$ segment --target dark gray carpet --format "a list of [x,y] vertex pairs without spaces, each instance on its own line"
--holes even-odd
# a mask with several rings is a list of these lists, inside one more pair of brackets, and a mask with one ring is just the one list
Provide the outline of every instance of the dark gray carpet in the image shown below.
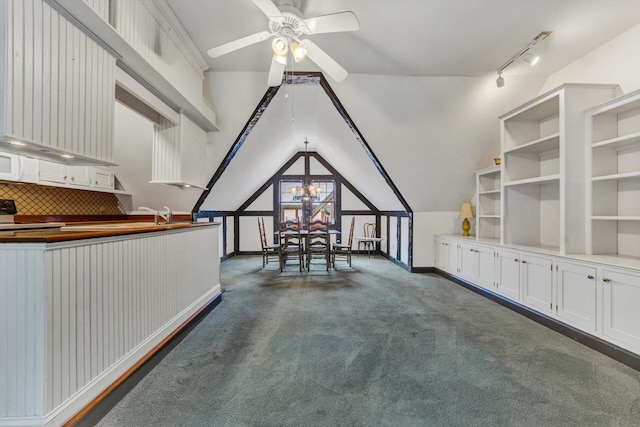
[[222,263],[222,284],[226,290],[222,303],[104,418],[99,426],[564,426],[640,426],[640,373],[434,274],[412,274],[381,258],[355,258],[351,270],[343,262],[336,271],[326,273],[321,266],[314,266],[311,273],[298,273],[294,266],[281,274],[274,263],[262,270],[260,257],[236,257]]

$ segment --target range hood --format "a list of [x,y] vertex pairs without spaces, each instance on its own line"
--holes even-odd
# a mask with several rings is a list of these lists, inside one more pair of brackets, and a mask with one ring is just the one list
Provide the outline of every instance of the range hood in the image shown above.
[[150,183],[166,185],[182,189],[194,188],[199,189],[205,189],[207,177],[206,147],[207,141],[207,132],[192,121],[185,115],[181,113],[179,119],[179,123],[175,123],[163,117],[154,126],[153,154],[152,165],[152,179]]

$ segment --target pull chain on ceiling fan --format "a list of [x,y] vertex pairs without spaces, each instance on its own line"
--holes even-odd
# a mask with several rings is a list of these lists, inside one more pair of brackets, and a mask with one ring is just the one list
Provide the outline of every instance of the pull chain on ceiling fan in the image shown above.
[[296,63],[307,57],[311,60],[330,76],[334,81],[341,81],[347,76],[348,72],[324,51],[309,39],[300,39],[305,35],[339,32],[355,31],[359,30],[359,23],[354,13],[347,11],[305,19],[299,9],[301,0],[278,0],[278,7],[270,0],[251,0],[269,19],[269,30],[256,33],[210,49],[206,52],[210,57],[215,58],[245,47],[273,38],[272,47],[274,53],[271,64],[268,80],[269,86],[278,86],[282,83],[282,79],[287,61],[287,54],[291,53]]

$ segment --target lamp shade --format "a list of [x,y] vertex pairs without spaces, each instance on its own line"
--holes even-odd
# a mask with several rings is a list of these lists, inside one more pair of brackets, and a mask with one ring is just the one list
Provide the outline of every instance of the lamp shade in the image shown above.
[[458,218],[460,219],[471,218],[475,217],[472,211],[472,207],[471,202],[462,202],[460,206],[460,212]]

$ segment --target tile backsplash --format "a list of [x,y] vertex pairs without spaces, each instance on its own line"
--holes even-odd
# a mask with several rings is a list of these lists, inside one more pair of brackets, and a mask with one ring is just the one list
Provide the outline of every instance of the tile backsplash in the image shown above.
[[18,215],[121,215],[127,212],[114,194],[109,193],[65,188],[53,187],[31,184],[0,182],[0,199],[15,199]]

